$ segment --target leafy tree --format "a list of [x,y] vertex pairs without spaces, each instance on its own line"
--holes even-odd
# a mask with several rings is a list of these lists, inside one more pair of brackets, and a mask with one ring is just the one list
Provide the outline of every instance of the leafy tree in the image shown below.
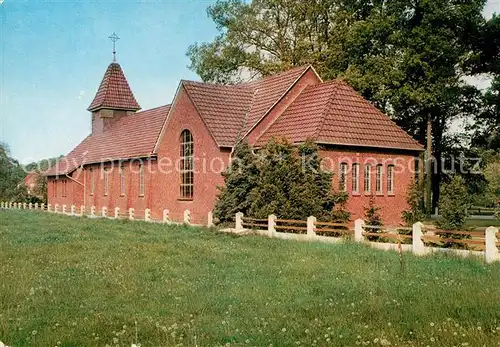
[[496,210],[495,214],[497,218],[500,218],[500,159],[499,161],[493,162],[488,165],[484,171],[485,177],[488,183],[488,193],[491,200],[495,202]]
[[24,184],[23,180],[26,175],[26,173],[18,161],[10,157],[10,153],[7,145],[0,143],[0,201],[23,201],[27,194],[26,188]]
[[257,166],[257,157],[253,154],[251,149],[247,142],[243,141],[238,144],[235,148],[234,155],[230,165],[226,171],[222,173],[225,184],[223,187],[218,187],[220,192],[215,205],[214,216],[221,222],[227,222],[233,219],[236,212],[241,212],[248,214],[251,202],[248,198],[249,194],[257,185],[259,170]]
[[457,175],[456,175],[451,178],[451,180],[443,185],[439,204],[439,209],[441,218],[438,222],[438,226],[443,229],[450,230],[459,230],[464,228],[466,220],[468,216],[468,209],[470,205],[469,196],[463,178]]
[[406,199],[409,209],[403,211],[402,216],[407,226],[412,226],[414,223],[423,221],[426,217],[424,205],[424,191],[422,182],[414,181],[411,185],[407,193]]
[[[379,227],[383,226],[383,222],[380,213],[381,207],[377,206],[375,200],[375,196],[371,194],[369,201],[368,207],[365,207],[365,224],[368,225],[364,228],[367,232],[376,233],[381,232]],[[373,241],[380,239],[378,236],[368,236],[368,240]]]

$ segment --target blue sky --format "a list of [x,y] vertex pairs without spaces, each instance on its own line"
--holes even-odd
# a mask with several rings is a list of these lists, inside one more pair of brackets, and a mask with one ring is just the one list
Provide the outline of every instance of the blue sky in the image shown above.
[[[188,46],[195,42],[209,41],[217,34],[215,26],[207,17],[206,8],[213,0],[113,1],[109,0],[95,1],[82,0],[78,1],[0,0],[0,141],[8,144],[14,157],[24,163],[67,153],[90,133],[90,114],[86,110],[96,91],[107,66],[112,60],[112,46],[108,36],[115,31],[121,38],[117,43],[117,58],[140,105],[145,109],[170,103],[180,79],[199,79],[188,67],[189,60],[185,55]],[[485,14],[489,16],[494,12],[500,12],[500,0],[489,1]]]

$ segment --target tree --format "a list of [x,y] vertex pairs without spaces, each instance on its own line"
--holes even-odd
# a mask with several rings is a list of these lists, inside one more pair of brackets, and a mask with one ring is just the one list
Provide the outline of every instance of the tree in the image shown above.
[[235,148],[234,155],[228,168],[222,175],[224,179],[224,186],[218,188],[220,192],[215,205],[214,216],[221,222],[227,222],[233,219],[235,214],[239,211],[247,215],[250,208],[250,201],[248,197],[250,193],[257,185],[259,170],[257,166],[257,157],[253,154],[251,149],[247,142],[244,141],[237,144]]
[[409,209],[404,211],[402,216],[407,226],[411,226],[415,223],[424,220],[426,215],[424,205],[424,190],[421,182],[415,181],[411,185],[407,193],[406,199]]
[[490,199],[495,202],[496,210],[495,214],[497,218],[500,218],[500,160],[488,164],[484,172],[485,177],[488,183],[488,192]]
[[[383,224],[382,218],[380,214],[380,207],[376,205],[375,201],[375,197],[372,193],[369,200],[369,205],[365,209],[365,224],[367,225],[364,229],[368,232],[372,233],[376,233],[380,232],[380,228]],[[373,241],[380,239],[378,236],[368,236],[368,240]]]
[[318,155],[318,148],[313,142],[309,141],[299,146],[295,146],[285,140],[277,140],[272,139],[254,155],[247,143],[240,143],[235,149],[235,157],[227,171],[223,174],[226,185],[220,188],[220,193],[216,202],[215,215],[221,222],[230,221],[236,212],[242,212],[253,217],[264,218],[271,214],[275,214],[281,218],[303,220],[312,215],[322,220],[346,222],[350,216],[342,207],[348,197],[343,193],[336,193],[332,188],[332,174],[321,170],[321,160]]
[[10,153],[7,145],[0,143],[0,201],[23,201],[27,194],[26,188],[24,184],[23,180],[26,175],[26,173],[18,161],[10,157]]
[[443,185],[439,204],[439,209],[441,218],[438,222],[439,227],[446,230],[461,230],[465,225],[466,220],[468,216],[468,209],[470,206],[469,196],[463,178],[457,175],[456,175],[451,178],[451,180]]

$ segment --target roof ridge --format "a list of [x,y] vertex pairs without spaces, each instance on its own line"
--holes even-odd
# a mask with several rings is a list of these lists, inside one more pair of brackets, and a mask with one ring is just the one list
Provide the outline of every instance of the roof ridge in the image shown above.
[[[266,117],[269,113],[285,96],[297,83],[306,73],[313,66],[309,65],[304,68],[304,69],[300,74],[288,87],[279,97],[264,113],[248,130],[245,134],[244,137],[250,134],[253,129]],[[274,122],[268,125],[268,127],[262,132],[264,133],[276,122],[279,117],[277,117]],[[281,114],[285,112],[287,108],[293,104],[293,100],[288,106]],[[295,101],[299,95],[300,96],[306,87],[297,96],[294,100]],[[288,70],[286,71],[288,72],[296,69]]]

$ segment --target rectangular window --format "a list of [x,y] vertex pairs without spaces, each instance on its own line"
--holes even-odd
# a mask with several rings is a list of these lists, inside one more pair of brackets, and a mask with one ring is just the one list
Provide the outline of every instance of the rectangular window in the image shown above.
[[371,165],[365,165],[364,170],[364,192],[366,193],[370,193],[371,191]]
[[144,167],[142,163],[140,166],[140,170],[139,175],[140,175],[139,180],[139,194],[140,196],[144,196],[145,189],[144,185],[145,185],[144,171]]
[[383,189],[382,185],[383,179],[383,165],[379,164],[378,164],[376,168],[376,193],[381,194],[383,193]]
[[387,168],[387,188],[388,194],[394,194],[394,165],[389,165]]
[[342,163],[340,164],[339,181],[339,189],[342,191],[347,191],[347,163]]
[[123,165],[121,166],[120,167],[120,192],[121,196],[124,196],[125,194],[125,178],[124,169]]
[[91,167],[90,170],[90,195],[94,195],[95,189],[95,180],[94,171]]
[[359,163],[358,165],[357,163],[352,165],[352,192],[355,193],[359,193]]
[[104,195],[107,196],[109,192],[109,171],[108,169],[104,169],[103,171],[104,177]]
[[67,197],[67,180],[65,179],[63,179],[61,183],[62,183],[62,197]]

